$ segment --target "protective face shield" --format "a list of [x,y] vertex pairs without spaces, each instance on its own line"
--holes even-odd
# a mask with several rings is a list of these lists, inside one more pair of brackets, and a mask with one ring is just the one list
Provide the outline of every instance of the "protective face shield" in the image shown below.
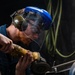
[[29,13],[27,12],[32,12],[37,13],[41,16],[43,20],[42,19],[43,26],[42,24],[42,29],[46,30],[49,29],[49,28],[52,24],[52,17],[51,16],[46,10],[35,7],[29,6],[25,8],[24,12]]
[[[25,17],[25,21],[23,22],[23,26],[25,26],[25,24],[29,23],[31,25],[31,29],[34,34],[37,33],[39,34],[41,29],[41,27],[43,23],[42,22],[42,18],[39,14],[31,12],[29,12],[26,17],[24,16],[25,14],[22,16]],[[23,29],[21,30],[24,30],[24,27],[22,27]]]
[[[52,25],[51,23],[52,23],[52,18],[51,18],[51,15],[45,10],[44,9],[41,9],[36,7],[28,6],[28,7],[24,8],[23,12],[20,14],[17,13],[17,14],[15,13],[16,15],[13,18],[12,20],[15,26],[21,30],[22,25],[25,24],[24,27],[27,27],[27,22],[26,22],[26,18],[28,18],[27,20],[36,20],[35,22],[36,22],[36,24],[34,24],[36,26],[36,24],[39,25],[41,29],[43,29],[46,30],[49,29],[49,27]],[[31,17],[30,12],[37,14],[37,16],[35,16],[33,15],[34,17]],[[40,17],[42,18],[40,21]],[[38,14],[40,17],[38,17]],[[40,24],[38,24],[40,22]],[[26,23],[26,24],[25,24]]]
[[15,26],[16,27],[20,30],[23,31],[25,31],[29,23],[31,25],[31,29],[32,33],[35,33],[33,34],[38,33],[39,34],[43,23],[42,22],[42,18],[39,14],[35,13],[33,13],[29,12],[26,16],[26,12],[25,14],[17,14],[13,19],[12,17],[12,22]]
[[[35,7],[29,6],[27,7],[21,10],[23,11],[21,13],[17,13],[15,12],[12,16],[11,14],[12,20],[12,22],[15,26],[16,27],[20,30],[22,31],[26,30],[26,29],[29,23],[30,25],[31,23],[32,28],[30,29],[32,29],[32,33],[36,34],[34,33],[40,33],[40,31],[49,29],[52,24],[52,20],[51,16],[46,10]],[[35,22],[33,24],[31,21],[31,20]]]

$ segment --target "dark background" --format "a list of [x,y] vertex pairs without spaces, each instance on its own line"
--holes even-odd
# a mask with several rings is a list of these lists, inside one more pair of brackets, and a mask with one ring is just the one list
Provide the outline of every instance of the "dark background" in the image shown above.
[[41,1],[37,0],[0,0],[0,25],[5,23],[9,23],[11,21],[10,16],[13,12],[21,8],[23,8],[27,6],[32,6],[30,5],[35,6],[45,8],[46,8],[48,1],[44,0],[39,0]]

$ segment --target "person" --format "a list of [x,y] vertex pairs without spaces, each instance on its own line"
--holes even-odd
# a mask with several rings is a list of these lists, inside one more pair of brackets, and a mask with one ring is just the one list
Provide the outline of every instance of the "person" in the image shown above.
[[51,16],[46,10],[38,8],[39,7],[28,6],[15,12],[11,15],[10,15],[12,19],[12,21],[10,25],[6,25],[6,24],[0,26],[0,68],[2,75],[16,75],[14,74],[19,75],[30,75],[29,68],[28,68],[30,64],[34,61],[32,55],[32,53],[29,49],[27,54],[26,52],[26,54],[21,56],[22,57],[15,57],[15,58],[10,55],[13,52],[14,48],[13,43],[17,44],[27,49],[29,48],[27,46],[33,41],[38,38],[40,33],[41,33],[42,30],[48,30],[51,25],[52,21],[52,17]]
[[[26,52],[26,55],[20,57],[20,58],[16,66],[15,75],[25,75],[25,72],[24,72],[27,67],[33,60],[32,55],[30,51],[29,50],[27,54]],[[0,35],[0,45],[4,47],[1,48],[0,47],[0,51],[4,52],[5,53],[10,53],[14,48],[12,45],[13,41],[10,39],[1,34]],[[0,67],[1,72],[2,71],[2,67]],[[3,71],[1,75],[4,75]],[[6,73],[5,75],[7,75]],[[4,46],[4,45],[5,45],[6,46]],[[1,57],[0,56],[0,58],[1,58]],[[2,56],[2,58],[3,58],[3,57]],[[28,60],[27,61],[27,59],[28,59]],[[1,61],[0,60],[0,62],[1,62]],[[3,61],[3,63],[4,63],[4,62]],[[4,68],[5,68],[5,67],[4,66]]]

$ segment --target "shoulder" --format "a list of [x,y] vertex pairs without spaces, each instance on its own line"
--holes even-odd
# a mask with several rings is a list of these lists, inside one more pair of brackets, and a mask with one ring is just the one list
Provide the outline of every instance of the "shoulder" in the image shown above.
[[6,35],[6,24],[2,25],[0,27],[0,32],[1,34]]

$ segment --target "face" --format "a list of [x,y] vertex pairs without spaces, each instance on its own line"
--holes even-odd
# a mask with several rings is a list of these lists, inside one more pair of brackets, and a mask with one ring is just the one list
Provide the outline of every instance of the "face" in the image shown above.
[[29,22],[28,25],[25,31],[22,31],[22,37],[21,41],[25,43],[26,44],[28,44],[32,41],[36,39],[38,39],[39,35],[39,31],[41,30],[39,30],[34,26],[32,26]]
[[34,29],[29,23],[25,31],[24,32],[27,36],[33,40],[36,39],[38,39],[39,35],[38,32],[37,34],[35,30],[37,29]]

